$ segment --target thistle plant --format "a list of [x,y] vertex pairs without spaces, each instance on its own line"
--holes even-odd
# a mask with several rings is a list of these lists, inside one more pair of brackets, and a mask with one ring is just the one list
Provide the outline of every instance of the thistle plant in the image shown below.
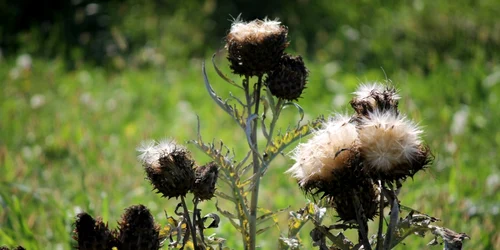
[[[227,58],[233,73],[241,76],[241,84],[224,75],[212,59],[216,71],[220,77],[243,92],[244,100],[232,95],[226,99],[219,97],[210,83],[203,64],[203,73],[206,87],[210,96],[239,126],[245,135],[249,148],[243,160],[235,162],[235,154],[224,144],[205,143],[200,135],[191,142],[206,153],[220,167],[221,173],[220,179],[230,187],[230,191],[216,191],[218,197],[234,203],[234,214],[217,208],[221,214],[225,215],[241,234],[245,249],[256,249],[256,235],[267,228],[257,228],[261,221],[276,215],[279,211],[257,214],[259,210],[258,201],[260,182],[275,157],[283,152],[287,146],[309,134],[314,134],[307,142],[301,143],[292,151],[292,158],[295,162],[287,172],[296,179],[301,189],[319,204],[307,204],[300,212],[291,212],[288,237],[281,237],[279,245],[282,249],[299,249],[300,241],[297,235],[305,222],[312,220],[316,228],[310,233],[317,247],[325,249],[391,249],[412,233],[423,234],[428,231],[444,240],[445,247],[450,249],[461,248],[462,241],[469,237],[432,224],[438,220],[399,204],[398,195],[404,181],[429,165],[432,160],[432,154],[421,138],[422,130],[398,110],[399,97],[395,88],[389,84],[374,83],[361,85],[350,103],[356,113],[350,116],[337,114],[325,119],[321,116],[315,120],[291,128],[280,134],[274,134],[281,110],[288,105],[293,105],[303,112],[297,102],[307,84],[308,72],[301,57],[283,52],[290,42],[286,41],[288,29],[275,20],[256,20],[247,23],[235,20],[226,38]],[[325,205],[335,210],[342,223],[328,226],[321,225],[326,210],[318,205]],[[329,232],[334,229],[346,230],[351,229],[358,231],[358,243],[354,244],[341,233],[334,235]],[[379,217],[378,232],[371,237],[368,233],[368,222]],[[385,207],[390,207],[390,218],[384,234]],[[410,214],[404,219],[398,218],[402,209],[408,210]],[[257,136],[263,136],[265,143],[261,143]]]
[[[140,161],[146,175],[156,192],[167,199],[181,199],[175,208],[175,217],[167,215],[167,224],[162,227],[157,225],[146,207],[139,205],[127,209],[117,229],[111,230],[101,219],[82,213],[76,218],[74,235],[79,249],[159,249],[162,245],[175,249],[222,249],[224,239],[205,235],[204,230],[218,226],[220,219],[214,212],[203,216],[197,204],[214,197],[234,206],[231,211],[216,204],[216,210],[239,232],[244,249],[253,250],[258,247],[257,236],[271,227],[262,225],[287,209],[271,211],[258,205],[261,182],[277,155],[283,155],[288,146],[300,141],[288,154],[293,162],[284,175],[296,180],[299,188],[313,200],[298,211],[289,211],[288,233],[282,235],[277,243],[280,249],[300,249],[302,245],[299,234],[305,224],[311,222],[314,226],[310,234],[315,246],[321,249],[392,249],[410,235],[423,235],[429,232],[436,237],[430,244],[439,244],[438,237],[443,240],[445,249],[461,249],[463,240],[469,236],[435,225],[438,219],[400,204],[398,197],[400,190],[407,179],[429,166],[433,157],[429,148],[422,139],[422,129],[397,109],[401,97],[390,83],[361,84],[350,103],[354,110],[353,114],[335,114],[325,118],[321,116],[309,122],[303,122],[304,112],[297,102],[308,84],[308,72],[302,57],[284,52],[289,44],[287,27],[275,20],[257,20],[246,22],[236,19],[226,38],[225,52],[234,77],[227,77],[215,63],[215,53],[212,59],[213,67],[219,77],[240,93],[223,98],[214,89],[207,75],[204,63],[202,67],[205,87],[213,102],[235,121],[246,141],[247,150],[238,154],[227,143],[204,140],[200,132],[202,121],[198,121],[197,138],[188,142],[212,159],[208,163],[198,164],[187,147],[176,143],[173,139],[145,142],[138,148]],[[282,110],[289,106],[296,107],[301,117],[285,130],[279,130],[277,126]],[[334,225],[324,225],[328,209],[334,210],[340,220]],[[340,231],[355,230],[358,235],[357,242],[349,239]],[[369,235],[369,222],[378,220],[377,232]],[[192,207],[188,206],[188,194],[192,195]],[[399,217],[404,212],[408,212],[404,218]]]

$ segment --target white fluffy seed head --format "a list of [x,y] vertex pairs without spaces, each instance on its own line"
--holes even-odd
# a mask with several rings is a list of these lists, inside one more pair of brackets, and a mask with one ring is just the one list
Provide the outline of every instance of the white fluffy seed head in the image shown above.
[[151,140],[142,142],[140,146],[136,149],[140,154],[138,158],[140,162],[146,165],[151,166],[155,164],[159,164],[159,159],[163,156],[169,154],[173,152],[177,149],[182,149],[183,147],[179,145],[172,139],[163,139],[158,142]]
[[377,93],[381,93],[383,92],[385,87],[381,84],[377,82],[374,82],[370,83],[366,83],[360,84],[360,85],[353,94],[355,95],[355,98],[362,100],[362,99],[366,99],[372,97],[372,94]]
[[269,35],[274,34],[278,34],[283,32],[283,27],[279,21],[275,20],[270,20],[266,18],[263,20],[259,20],[257,19],[250,22],[244,22],[237,19],[232,23],[229,35],[228,36],[237,41],[241,42],[247,40],[251,40],[257,42],[259,42]]
[[349,159],[352,153],[351,149],[355,146],[358,136],[356,126],[350,122],[350,117],[342,115],[336,115],[328,120],[321,129],[315,132],[312,138],[305,143],[299,144],[292,152],[292,158],[296,163],[286,172],[290,174],[299,181],[300,186],[304,186],[308,181],[325,180],[329,180],[333,177],[332,170],[344,167],[346,163]]
[[401,97],[397,94],[395,89],[394,88],[379,82],[370,82],[372,83],[368,83],[360,84],[360,85],[353,94],[355,95],[354,99],[359,101],[363,100],[368,101],[369,99],[370,103],[375,104],[375,101],[374,96],[379,96],[384,94],[388,94],[388,97],[392,100],[396,101],[400,99]]
[[420,137],[422,133],[418,126],[407,119],[403,116],[399,116],[392,112],[376,112],[371,113],[366,117],[362,118],[359,131],[360,151],[365,163],[369,168],[384,172],[390,171],[396,167],[409,162],[418,156],[420,144],[422,143]]

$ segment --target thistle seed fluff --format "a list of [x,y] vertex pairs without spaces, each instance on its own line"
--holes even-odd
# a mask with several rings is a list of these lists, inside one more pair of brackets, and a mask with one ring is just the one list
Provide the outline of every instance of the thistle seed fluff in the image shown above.
[[296,162],[287,172],[298,180],[300,185],[303,186],[310,181],[325,180],[331,180],[334,176],[332,170],[338,169],[344,167],[352,154],[351,148],[355,146],[358,136],[356,126],[350,122],[350,117],[341,115],[337,115],[324,124],[323,128],[315,132],[312,138],[305,143],[299,144],[292,153],[292,158]]
[[403,116],[399,116],[391,112],[379,112],[369,113],[369,117],[362,118],[359,131],[360,149],[361,155],[366,165],[370,168],[383,172],[387,172],[401,165],[407,164],[412,160],[417,157],[422,142],[420,138],[422,131],[413,123]]

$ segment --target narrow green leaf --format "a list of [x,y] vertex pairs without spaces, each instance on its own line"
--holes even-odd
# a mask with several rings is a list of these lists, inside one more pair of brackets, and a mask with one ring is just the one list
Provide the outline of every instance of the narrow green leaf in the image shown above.
[[210,83],[206,72],[205,64],[203,61],[202,67],[202,71],[204,79],[206,89],[210,96],[216,103],[216,104],[233,118],[240,126],[240,127],[245,128],[245,121],[242,115],[237,111],[236,107],[230,105],[216,94]]

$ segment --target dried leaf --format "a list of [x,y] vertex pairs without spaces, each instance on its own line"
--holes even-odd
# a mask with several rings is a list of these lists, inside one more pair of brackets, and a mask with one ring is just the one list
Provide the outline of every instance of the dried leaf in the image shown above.
[[292,129],[288,129],[284,134],[279,135],[273,139],[272,143],[265,149],[264,154],[267,158],[266,159],[267,162],[270,162],[289,145],[301,138],[310,134],[313,130],[321,127],[324,121],[324,117],[320,117],[315,120],[301,126],[298,126]]
[[280,237],[279,240],[279,249],[282,250],[299,250],[300,248],[300,240],[297,238],[292,238]]

